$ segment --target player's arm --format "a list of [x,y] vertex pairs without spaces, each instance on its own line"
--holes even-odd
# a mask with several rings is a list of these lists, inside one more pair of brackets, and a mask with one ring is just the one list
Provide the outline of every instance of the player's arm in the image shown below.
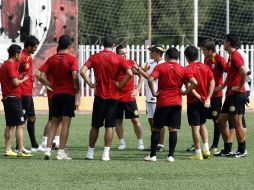
[[210,79],[209,85],[208,96],[206,100],[205,99],[205,103],[204,106],[208,108],[210,107],[212,94],[213,94],[215,86],[215,81],[213,78],[211,81]]
[[137,87],[132,91],[131,96],[134,96],[138,94],[142,86],[144,78],[143,79],[142,75],[139,75],[139,78]]
[[145,71],[147,70],[142,68],[136,64],[135,63],[132,67],[132,69],[134,72],[133,71],[134,75],[136,73],[143,76],[144,78],[148,79],[149,78],[149,74]]
[[40,74],[40,80],[38,80],[50,90],[52,91],[52,86],[50,82],[48,81],[47,76],[45,72],[41,71]]
[[37,70],[39,71],[36,71],[35,76],[37,80],[49,90],[53,91],[51,87],[47,85],[48,83],[49,85],[50,83],[47,78],[44,80],[48,80],[47,81],[47,84],[45,83],[42,79],[41,75],[41,71]]
[[125,77],[120,83],[116,83],[116,84],[119,89],[123,88],[130,79],[132,77],[133,73],[131,69],[132,68],[128,68],[126,71],[126,73]]
[[92,83],[92,82],[87,74],[88,69],[89,70],[87,66],[85,65],[83,65],[80,71],[80,74],[81,76],[89,86],[91,88],[95,88],[96,87],[96,83]]
[[150,76],[148,79],[148,84],[150,89],[153,96],[156,97],[159,95],[159,91],[155,92],[154,81],[155,80],[153,76]]
[[247,72],[247,71],[244,65],[243,65],[239,67],[240,77],[240,82],[239,86],[235,86],[231,88],[233,89],[230,90],[235,91],[241,91],[242,87],[243,87],[246,80]]
[[190,84],[188,85],[187,86],[185,91],[182,91],[182,95],[186,95],[192,92],[193,90],[197,85],[198,84],[196,79],[194,78],[196,77],[191,77],[188,82]]
[[75,91],[76,89],[76,93],[78,93],[80,88],[79,87],[79,82],[78,71],[72,71],[72,75]]
[[18,86],[30,78],[26,75],[21,79],[16,78],[16,77],[11,79],[12,85],[17,86]]

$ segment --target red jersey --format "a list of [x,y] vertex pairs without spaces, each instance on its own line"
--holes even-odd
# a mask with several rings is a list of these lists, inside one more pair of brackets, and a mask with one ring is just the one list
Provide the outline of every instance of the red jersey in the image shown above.
[[75,91],[73,79],[72,75],[72,71],[78,71],[78,68],[77,59],[71,55],[66,53],[60,53],[54,55],[49,58],[43,66],[41,66],[40,71],[45,72],[48,76],[52,75],[52,83],[53,95],[56,94],[69,94],[74,96],[76,92]]
[[27,54],[25,50],[22,50],[21,55],[21,59],[18,65],[19,72],[21,75],[25,73],[29,78],[29,79],[25,81],[25,82],[21,84],[21,91],[22,95],[27,96],[32,96],[33,82],[33,72],[32,57],[31,55],[27,55]]
[[118,78],[121,71],[126,73],[126,70],[130,68],[126,63],[125,59],[119,55],[118,55],[111,51],[105,50],[102,51],[93,55],[87,60],[85,64],[88,69],[93,68],[95,76],[95,79],[97,84],[95,90],[95,96],[97,96],[104,99],[114,99],[118,100],[119,98],[119,90],[116,86],[113,81],[118,81]]
[[21,96],[21,90],[20,85],[16,86],[13,85],[11,81],[13,77],[19,79],[19,73],[18,73],[16,64],[8,60],[4,62],[0,68],[0,77],[2,93],[3,98],[7,97],[8,96],[15,96],[20,98]]
[[193,74],[177,63],[175,62],[167,62],[156,65],[150,76],[154,77],[156,80],[158,77],[158,91],[160,91],[159,96],[158,94],[156,106],[158,107],[167,106],[182,105],[182,97],[181,90],[180,90],[185,80],[189,81],[189,79],[193,77]]
[[[239,86],[240,84],[240,74],[239,69],[243,64],[244,66],[244,60],[240,53],[236,50],[229,55],[229,57],[227,65],[227,89],[226,96],[228,96],[234,94],[239,93],[239,92],[233,91],[231,91],[231,88],[235,86]],[[242,93],[246,92],[244,85],[243,86],[240,92],[241,92]]]
[[[130,102],[135,101],[135,98],[131,96],[131,93],[134,89],[134,76],[131,77],[131,78],[122,89],[119,89],[119,100],[122,102]],[[121,71],[119,75],[118,80],[120,82],[125,78],[126,74],[126,72],[122,71]],[[127,60],[126,64],[130,67],[131,67],[136,63],[132,60]]]
[[[189,72],[192,72],[198,83],[198,84],[195,89],[198,94],[200,95],[203,102],[207,100],[209,89],[210,81],[214,79],[213,74],[210,68],[206,65],[200,62],[194,62],[190,64],[185,68],[189,70]],[[197,102],[198,100],[194,95],[190,94],[188,94],[187,97],[187,102],[188,104]]]
[[[223,73],[227,71],[227,66],[226,62],[224,58],[218,54],[217,54],[211,58],[205,58],[205,64],[209,66],[213,73],[214,78],[215,82],[215,87],[219,87],[222,86],[223,82]],[[212,97],[222,97],[223,95],[222,90],[213,94]]]

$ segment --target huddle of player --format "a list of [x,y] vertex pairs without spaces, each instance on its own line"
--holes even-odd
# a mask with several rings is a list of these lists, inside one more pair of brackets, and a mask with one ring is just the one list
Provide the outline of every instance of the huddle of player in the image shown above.
[[[229,54],[228,64],[216,51],[214,43],[209,40],[204,41],[201,46],[205,57],[205,64],[198,61],[199,53],[197,47],[189,46],[185,49],[184,53],[189,65],[184,67],[179,64],[179,51],[173,47],[165,51],[163,45],[155,45],[149,48],[151,61],[147,62],[144,68],[141,67],[132,60],[128,60],[126,47],[122,45],[116,46],[116,53],[113,52],[115,45],[115,39],[111,36],[106,36],[103,43],[104,50],[91,56],[85,63],[81,69],[80,74],[90,88],[96,89],[93,106],[91,130],[89,136],[89,144],[86,159],[93,160],[96,141],[101,127],[105,126],[104,147],[101,160],[106,161],[110,160],[110,149],[113,137],[113,130],[115,126],[119,141],[119,150],[124,150],[126,146],[124,137],[123,118],[124,113],[126,119],[131,119],[137,139],[137,150],[144,150],[142,126],[139,119],[139,114],[135,97],[139,92],[145,77],[146,103],[147,115],[151,130],[151,141],[150,154],[143,159],[147,161],[156,161],[156,151],[163,151],[164,131],[166,125],[169,129],[169,150],[167,161],[173,162],[175,149],[177,144],[177,130],[181,127],[182,96],[187,95],[187,109],[188,121],[191,128],[195,150],[195,154],[188,159],[198,160],[207,159],[211,155],[208,143],[208,133],[205,125],[206,119],[214,119],[214,140],[211,148],[214,152],[214,156],[243,157],[247,155],[245,143],[246,133],[246,126],[244,117],[245,105],[247,99],[245,83],[248,72],[245,66],[244,52],[239,49],[239,40],[235,34],[227,34],[224,39],[224,48]],[[54,138],[60,139],[57,155],[57,160],[72,160],[65,152],[65,148],[68,138],[71,120],[75,115],[75,96],[79,91],[78,66],[76,58],[68,53],[73,42],[73,38],[67,35],[59,37],[57,52],[46,61],[36,73],[36,78],[48,88],[49,110],[49,119],[45,128],[42,146],[38,145],[33,135],[35,118],[32,97],[32,60],[31,56],[40,42],[32,35],[35,43],[26,44],[24,49],[21,53],[21,47],[14,44],[8,48],[9,58],[1,67],[0,76],[3,95],[3,102],[6,120],[5,139],[5,156],[32,156],[29,151],[24,148],[23,141],[23,134],[24,124],[28,117],[28,126],[34,126],[29,134],[34,151],[39,150],[44,151],[44,158],[47,160],[51,159],[51,151]],[[11,137],[14,125],[16,128],[17,154],[11,150]],[[239,148],[236,152],[232,152],[232,143],[236,133]],[[225,148],[218,152],[217,150],[220,134],[222,134]],[[30,81],[29,92],[24,94],[22,89],[26,81]],[[87,73],[88,69],[93,69],[95,77],[94,84]],[[227,86],[226,98],[222,107],[222,90]],[[138,87],[134,88],[134,75],[139,75]],[[227,72],[227,77],[223,83],[223,72]],[[200,135],[203,142],[202,150],[200,143]],[[23,53],[27,56],[21,61]],[[24,118],[23,108],[26,110]],[[226,125],[229,120],[229,129]],[[165,53],[165,60],[162,58]]]

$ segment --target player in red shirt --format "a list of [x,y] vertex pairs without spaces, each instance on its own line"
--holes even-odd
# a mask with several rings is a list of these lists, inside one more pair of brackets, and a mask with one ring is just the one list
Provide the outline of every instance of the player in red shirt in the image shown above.
[[213,119],[214,126],[214,130],[213,143],[210,149],[213,153],[218,151],[217,150],[220,136],[220,129],[217,120],[221,110],[222,104],[222,99],[223,95],[222,90],[216,90],[223,85],[223,77],[224,71],[225,73],[227,69],[227,65],[225,60],[223,57],[216,53],[215,45],[213,41],[209,40],[205,40],[202,44],[201,46],[203,53],[205,57],[205,64],[208,65],[213,73],[215,82],[215,89],[213,94],[211,98],[211,106],[208,111],[207,116],[208,119]]
[[[160,130],[165,126],[169,126],[169,153],[167,159],[170,162],[174,162],[174,153],[177,142],[177,129],[180,129],[181,121],[182,95],[185,95],[191,92],[197,84],[196,79],[192,76],[194,75],[176,62],[179,58],[179,51],[175,48],[169,48],[166,52],[166,62],[157,65],[152,72],[149,77],[148,82],[150,88],[153,96],[157,98],[156,109],[154,115],[154,121],[152,130],[151,141],[151,154],[144,158],[145,161],[156,161],[156,151],[160,138]],[[181,88],[184,82],[184,81],[188,81],[190,84],[188,88],[185,92],[182,92]],[[158,92],[155,91],[154,82],[155,79],[158,79]]]
[[[119,145],[118,149],[123,151],[126,147],[124,139],[123,117],[124,111],[125,113],[125,119],[131,119],[131,121],[133,125],[135,134],[136,134],[138,141],[138,150],[142,150],[144,149],[144,145],[142,137],[143,137],[142,127],[139,119],[139,115],[136,101],[135,96],[138,94],[143,82],[143,78],[140,74],[138,83],[137,88],[134,89],[134,76],[131,77],[131,78],[123,88],[119,90],[119,95],[120,97],[117,109],[116,132],[118,136],[119,140]],[[122,45],[118,45],[116,48],[116,53],[126,59],[127,51],[126,47]],[[121,72],[119,76],[119,83],[123,80],[125,76],[125,72]],[[131,67],[135,64],[137,64],[132,60],[127,60],[126,64],[127,63],[129,67]]]
[[[98,136],[100,127],[105,126],[105,132],[104,141],[105,145],[102,157],[102,161],[106,161],[110,160],[109,153],[112,141],[113,135],[113,129],[116,125],[117,108],[117,104],[119,99],[119,88],[121,89],[128,81],[131,78],[132,74],[131,68],[126,64],[126,61],[123,57],[112,52],[115,42],[114,37],[110,36],[106,36],[103,43],[104,50],[91,56],[90,57],[83,66],[80,71],[81,75],[85,81],[91,88],[95,88],[95,96],[93,106],[92,121],[92,125],[89,136],[89,146],[87,154],[86,159],[92,160],[94,157],[94,149]],[[93,68],[95,76],[95,82],[93,83],[90,79],[86,73],[90,68]],[[119,84],[117,83],[120,72],[125,72],[126,74],[123,80]]]
[[[234,34],[227,34],[224,39],[224,49],[229,53],[229,57],[227,65],[228,66],[227,73],[227,77],[224,82],[220,89],[220,90],[227,86],[226,98],[223,105],[221,113],[219,117],[219,124],[221,128],[221,133],[223,137],[224,143],[224,149],[213,155],[218,156],[227,156],[231,157],[233,156],[237,158],[241,157],[245,157],[247,155],[245,141],[245,133],[243,128],[242,119],[243,115],[245,112],[246,95],[245,93],[246,91],[244,85],[246,79],[247,73],[244,63],[243,57],[241,55],[237,50],[237,47],[239,43],[238,37]],[[238,144],[238,150],[234,155],[231,151],[232,147],[232,140],[230,137],[230,133],[226,123],[230,119],[234,123]]]
[[35,123],[36,119],[35,115],[34,104],[32,95],[33,83],[33,66],[32,55],[37,49],[37,47],[39,43],[38,39],[34,36],[28,36],[25,41],[24,44],[24,49],[22,50],[20,63],[18,69],[19,67],[19,73],[22,75],[26,74],[29,78],[29,79],[21,85],[22,97],[21,95],[22,101],[22,106],[24,111],[25,109],[25,119],[27,122],[27,129],[31,143],[31,151],[33,152],[40,151],[44,151],[44,149],[40,146],[38,144],[36,140],[35,133]]
[[[5,151],[4,156],[8,156],[31,157],[32,155],[24,151],[23,137],[24,125],[25,121],[21,101],[21,90],[20,85],[29,79],[27,75],[23,75],[21,79],[17,70],[17,65],[20,60],[21,56],[21,46],[14,44],[8,48],[9,59],[3,63],[0,69],[0,79],[3,99],[2,100],[4,108],[5,114],[6,123],[5,134]],[[16,141],[18,145],[18,154],[11,150],[11,142],[13,129],[16,125]]]
[[[55,136],[56,131],[59,124],[62,120],[62,128],[60,136],[60,143],[57,158],[59,160],[72,160],[65,152],[65,148],[68,138],[69,133],[69,129],[71,122],[71,118],[76,116],[74,112],[75,106],[75,94],[79,91],[78,68],[77,59],[69,54],[69,50],[73,42],[73,38],[67,35],[62,35],[59,39],[58,45],[59,49],[58,53],[50,57],[46,62],[43,67],[40,68],[41,74],[41,78],[43,81],[43,83],[52,88],[53,92],[52,101],[52,124],[48,131],[48,135],[47,146],[45,153],[45,158],[46,160],[50,159],[51,153],[51,148],[53,140]],[[47,73],[51,73],[53,83],[51,85],[47,79]]]
[[[187,108],[188,122],[192,129],[192,133],[195,149],[195,155],[188,158],[194,160],[202,160],[208,158],[210,154],[208,143],[208,132],[205,124],[206,120],[206,112],[210,105],[210,100],[212,96],[214,89],[215,83],[212,71],[208,66],[202,63],[197,61],[198,59],[198,49],[194,46],[188,46],[184,52],[186,58],[189,64],[186,69],[192,72],[198,83],[197,87],[192,91],[192,93],[187,96]],[[204,143],[202,152],[201,154],[200,139],[200,134]]]

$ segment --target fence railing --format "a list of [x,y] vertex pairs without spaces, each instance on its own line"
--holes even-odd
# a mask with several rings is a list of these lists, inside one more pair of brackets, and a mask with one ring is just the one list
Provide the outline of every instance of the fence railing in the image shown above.
[[[143,45],[129,45],[131,46],[127,46],[127,58],[130,59],[135,60],[139,65],[144,66],[144,65],[149,59],[149,50]],[[79,58],[78,56],[79,63],[79,67],[81,68],[85,62],[92,55],[97,52],[101,51],[104,47],[97,45],[80,45],[79,48]],[[241,49],[244,50],[247,55],[248,59],[248,64],[250,68],[252,75],[254,72],[254,66],[253,68],[254,61],[254,45],[244,45],[246,46],[241,46]],[[84,83],[84,80],[81,80],[81,96],[94,96],[94,90],[90,89],[88,85]],[[180,59],[179,61],[181,65],[185,66],[188,64],[184,56],[184,50],[186,46],[180,45],[182,46],[176,45],[178,46],[174,46],[180,51]],[[228,58],[228,54],[224,50],[223,45],[217,45],[216,47],[216,51],[227,60]],[[93,70],[88,71],[88,73],[91,77],[93,83],[95,80]],[[145,96],[145,92],[144,85],[142,85],[142,88],[140,92],[139,96]],[[204,56],[202,52],[200,50],[199,56],[200,62],[204,61]],[[136,75],[135,77],[135,84],[136,86],[138,82],[138,78]],[[253,79],[252,77],[251,85],[251,89],[253,89]],[[167,49],[171,46],[167,45],[166,48]]]

